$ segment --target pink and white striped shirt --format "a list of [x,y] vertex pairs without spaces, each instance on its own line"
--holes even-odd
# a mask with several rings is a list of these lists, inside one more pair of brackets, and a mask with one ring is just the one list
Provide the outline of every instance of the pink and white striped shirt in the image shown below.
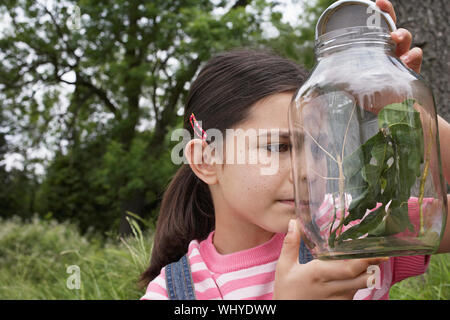
[[[201,300],[271,300],[273,293],[276,263],[280,254],[285,234],[280,233],[276,234],[267,242],[256,247],[226,255],[218,253],[213,243],[214,230],[206,239],[200,242],[196,240],[191,241],[188,248],[188,257],[195,289],[196,299]],[[419,275],[425,272],[431,257],[427,255],[416,256],[393,257],[380,265],[381,284],[378,288],[358,290],[353,299],[370,300],[389,299],[389,290],[392,285],[406,278]],[[140,300],[161,300],[168,299],[165,280],[165,266],[156,278],[150,282],[144,295]],[[418,225],[418,203],[417,198],[411,198],[408,204],[411,221],[414,225]],[[423,208],[430,202],[424,201]],[[321,206],[322,211],[326,207]],[[332,212],[326,213],[331,216]]]

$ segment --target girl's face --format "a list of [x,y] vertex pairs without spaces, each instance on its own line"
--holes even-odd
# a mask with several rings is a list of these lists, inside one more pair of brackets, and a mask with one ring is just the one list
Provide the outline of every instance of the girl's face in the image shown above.
[[[296,218],[294,202],[294,191],[290,152],[291,143],[289,138],[288,111],[292,96],[290,93],[280,93],[268,97],[257,102],[250,111],[250,115],[247,121],[232,129],[243,129],[242,134],[253,132],[260,136],[256,139],[246,139],[245,148],[238,149],[238,140],[239,134],[227,135],[225,141],[226,156],[223,166],[218,166],[217,177],[218,183],[211,186],[215,209],[216,219],[216,230],[221,226],[231,231],[248,233],[265,231],[270,233],[281,232],[287,232],[288,220]],[[312,151],[310,139],[305,139],[305,145],[300,153],[300,161],[306,161],[308,165],[308,173],[304,165],[299,172],[299,183],[305,183],[306,188],[300,188],[303,193],[299,195],[300,201],[315,201],[313,194],[323,194],[325,189],[325,181],[316,175],[311,173],[311,163],[315,166],[317,172],[322,172],[326,165],[325,157],[316,158]],[[258,152],[266,152],[270,162],[263,162],[264,158],[259,157],[256,163],[251,160],[250,154],[258,154]],[[237,158],[242,152],[246,152],[245,163],[238,163]],[[279,129],[279,141],[275,141],[275,136],[271,129]],[[266,129],[265,138],[262,129]],[[230,153],[235,157],[229,157]]]

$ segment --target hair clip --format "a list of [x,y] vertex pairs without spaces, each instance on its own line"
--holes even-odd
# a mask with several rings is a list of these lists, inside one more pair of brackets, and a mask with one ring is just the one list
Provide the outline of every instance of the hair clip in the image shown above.
[[[190,122],[194,132],[201,138],[201,139],[206,141],[207,135],[206,133],[201,127],[197,121],[193,113],[192,113],[190,117]],[[194,125],[195,123],[195,127]],[[197,129],[199,130],[196,130]]]

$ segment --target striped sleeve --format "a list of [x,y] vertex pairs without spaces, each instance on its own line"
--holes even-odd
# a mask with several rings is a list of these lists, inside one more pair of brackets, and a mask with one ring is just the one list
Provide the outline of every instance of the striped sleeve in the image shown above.
[[165,267],[164,267],[159,275],[148,284],[145,295],[139,300],[168,300],[168,296],[167,291],[165,279]]
[[394,270],[392,282],[392,285],[405,279],[411,277],[417,276],[425,273],[427,269],[431,259],[431,255],[420,255],[418,256],[406,256],[394,257]]

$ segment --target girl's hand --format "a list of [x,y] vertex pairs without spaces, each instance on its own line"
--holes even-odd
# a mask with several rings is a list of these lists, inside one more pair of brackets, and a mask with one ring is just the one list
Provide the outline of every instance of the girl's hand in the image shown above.
[[367,268],[371,265],[377,265],[389,258],[378,258],[345,260],[323,261],[317,259],[302,265],[298,263],[300,242],[300,234],[297,220],[291,220],[289,227],[290,230],[285,238],[279,259],[276,267],[273,299],[281,299],[285,300],[292,299],[352,299],[358,289],[367,288],[367,282],[371,274],[367,272]]
[[[416,47],[410,50],[410,48],[412,41],[412,37],[411,33],[407,29],[400,28],[395,31],[391,33],[391,37],[397,45],[396,54],[403,62],[404,64],[417,73],[420,73],[421,66],[423,57],[423,53],[420,48]],[[396,15],[393,6],[391,2],[387,0],[377,0],[376,5],[383,11],[389,14],[396,24]]]

